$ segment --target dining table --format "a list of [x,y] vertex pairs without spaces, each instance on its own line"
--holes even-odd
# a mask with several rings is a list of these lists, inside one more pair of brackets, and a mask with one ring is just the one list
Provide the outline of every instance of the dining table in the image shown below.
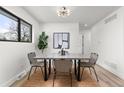
[[[49,76],[51,73],[51,64],[52,60],[59,59],[69,59],[73,60],[74,64],[74,73],[77,80],[78,81],[82,80],[80,78],[80,64],[81,60],[86,60],[90,58],[89,55],[84,55],[80,53],[69,53],[65,55],[63,55],[56,53],[51,53],[49,54],[43,54],[35,55],[37,56],[33,58],[36,59],[42,59],[44,62],[44,80],[47,81]],[[48,71],[47,69],[48,67]]]

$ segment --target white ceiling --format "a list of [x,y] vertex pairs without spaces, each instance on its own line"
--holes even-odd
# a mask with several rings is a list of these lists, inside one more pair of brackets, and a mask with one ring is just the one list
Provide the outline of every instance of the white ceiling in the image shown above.
[[121,7],[117,6],[67,6],[67,8],[71,9],[72,13],[70,16],[66,17],[62,18],[64,17],[61,17],[57,16],[57,15],[56,11],[61,7],[55,6],[23,6],[24,9],[29,13],[38,21],[41,23],[46,22],[79,22],[82,26],[83,24],[87,24],[89,25],[85,28],[89,28],[91,27],[99,21],[105,17],[109,14],[116,10],[117,9]]

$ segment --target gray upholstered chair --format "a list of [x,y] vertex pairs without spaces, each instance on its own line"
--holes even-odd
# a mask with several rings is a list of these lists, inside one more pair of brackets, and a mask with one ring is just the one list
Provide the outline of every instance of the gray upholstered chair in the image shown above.
[[28,81],[33,67],[34,69],[35,67],[35,73],[38,66],[39,67],[40,67],[42,74],[44,77],[43,73],[43,69],[42,69],[44,66],[44,62],[42,61],[37,61],[39,60],[32,58],[36,56],[35,52],[30,52],[32,53],[28,53],[28,58],[30,62],[31,67],[29,72],[28,79]]
[[87,61],[89,62],[84,62],[87,60],[83,61],[83,59],[80,64],[80,67],[82,67],[82,72],[81,77],[82,79],[83,72],[85,67],[89,68],[91,74],[91,69],[90,69],[91,67],[94,71],[97,81],[99,81],[98,78],[96,71],[94,67],[96,63],[98,58],[98,54],[96,53],[91,53],[90,57]]
[[70,75],[71,85],[72,87],[72,62],[71,61],[73,60],[67,59],[58,59],[54,60],[53,68],[54,70],[53,82],[53,86],[54,86],[54,82],[57,75],[57,73],[68,73]]
[[[69,54],[69,52],[65,50],[64,49],[64,54],[67,55]],[[58,54],[61,54],[61,51],[59,51]]]

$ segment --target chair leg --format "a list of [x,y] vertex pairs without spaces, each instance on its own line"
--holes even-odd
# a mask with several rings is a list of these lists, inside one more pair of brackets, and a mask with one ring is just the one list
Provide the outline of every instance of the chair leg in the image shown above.
[[71,88],[72,86],[72,73],[70,71],[71,83]]
[[83,75],[84,70],[84,66],[82,69],[81,80]]
[[90,67],[89,68],[90,74],[92,74]]
[[44,75],[42,67],[40,67],[41,69],[42,75],[44,79]]
[[31,67],[29,72],[28,79],[29,80],[30,75],[33,67]]
[[98,78],[96,71],[94,67],[92,67],[94,71],[97,81],[98,82],[99,81]]
[[54,83],[56,75],[56,73],[54,73],[53,78],[53,86],[54,88]]
[[37,67],[35,67],[35,71],[34,71],[36,74]]

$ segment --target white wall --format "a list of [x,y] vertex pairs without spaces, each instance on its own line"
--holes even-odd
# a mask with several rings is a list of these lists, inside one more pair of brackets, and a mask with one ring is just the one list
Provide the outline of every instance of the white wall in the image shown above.
[[[56,49],[53,49],[53,33],[56,32],[69,32],[70,34],[70,49],[66,49],[70,52],[75,53],[82,53],[82,49],[81,44],[82,46],[81,38],[81,34],[79,32],[79,24],[77,23],[44,23],[43,25],[43,22],[40,26],[40,33],[43,31],[45,31],[48,36],[49,36],[48,43],[48,47],[46,51],[47,52],[52,53],[56,53],[60,50]],[[38,35],[36,36],[39,36],[39,32]]]
[[[91,40],[92,44],[91,46],[92,50],[90,51],[94,51],[99,53],[99,57],[98,64],[99,64],[110,71],[122,78],[124,79],[124,59],[123,61],[124,53],[124,32],[123,34],[124,30],[124,7],[123,7],[111,14],[107,17],[98,23],[92,28],[91,35]],[[106,24],[103,23],[105,23],[104,20],[110,16],[115,15],[113,14],[117,14],[117,19],[115,19],[112,21]]]
[[34,45],[34,37],[35,39],[34,35],[35,35],[38,30],[39,32],[39,24],[25,11],[20,7],[19,7],[13,6],[15,7],[3,7],[5,8],[13,13],[19,17],[23,19],[32,24],[33,30],[32,29],[33,33],[33,43],[29,43],[13,42],[8,42],[0,41],[0,86],[8,86],[16,80],[17,76],[24,72],[25,72],[25,71],[29,66],[29,62],[27,58],[27,53],[31,51],[34,51],[35,50]]

